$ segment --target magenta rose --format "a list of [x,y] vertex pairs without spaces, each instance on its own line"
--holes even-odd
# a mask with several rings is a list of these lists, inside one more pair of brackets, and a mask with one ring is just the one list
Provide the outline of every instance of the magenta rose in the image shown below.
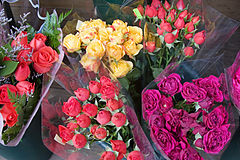
[[151,115],[149,124],[150,124],[151,129],[155,132],[157,130],[161,128],[164,128],[165,124],[165,120],[163,116],[161,115]]
[[159,108],[159,104],[161,97],[161,95],[159,91],[154,89],[149,89],[143,93],[142,98],[142,103],[144,107],[145,110],[143,115],[145,120],[148,120],[150,115],[157,109]]
[[228,114],[225,109],[226,108],[221,105],[219,106],[214,109],[209,113],[207,114],[204,110],[203,113],[203,121],[209,129],[214,129],[212,128],[220,127],[228,122]]
[[231,132],[228,131],[229,125],[228,123],[228,125],[224,125],[220,127],[212,129],[208,133],[204,135],[203,140],[203,148],[206,153],[217,154],[221,151],[230,139],[231,137]]
[[188,148],[181,150],[180,155],[180,160],[203,160],[203,159],[199,154],[197,151],[190,147],[186,147]]
[[183,111],[183,115],[180,120],[180,122],[182,129],[183,135],[186,135],[190,128],[194,128],[194,127],[198,126],[197,121],[196,121],[200,113],[201,112],[197,112],[191,113],[190,114],[184,110]]
[[161,91],[172,96],[176,94],[177,93],[181,92],[182,88],[181,79],[179,75],[175,73],[171,74],[167,77],[166,77],[159,82],[158,86],[160,91]]
[[173,104],[172,97],[167,97],[164,95],[162,95],[162,96],[159,103],[159,110],[161,114],[162,112],[162,114],[170,110],[173,106]]
[[165,118],[165,123],[166,129],[169,129],[167,130],[175,133],[179,133],[180,131],[180,119],[182,116],[183,110],[173,109],[172,109],[166,113],[163,114],[164,120]]
[[212,97],[211,99],[208,95],[205,99],[198,103],[199,105],[199,107],[200,105],[202,109],[203,108],[207,110],[210,110],[214,104],[214,101]]
[[239,90],[240,92],[240,66],[234,75],[233,74],[232,84],[235,90]]
[[82,109],[81,105],[74,97],[70,97],[67,102],[64,102],[64,105],[62,107],[62,111],[67,115],[73,117],[77,116],[81,111]]
[[172,160],[179,160],[180,158],[180,153],[182,149],[178,146],[177,147],[176,146],[173,150],[166,155]]
[[199,102],[205,99],[207,94],[206,90],[205,90],[202,88],[201,88],[194,84],[192,83],[186,82],[183,84],[183,88],[181,93],[183,98],[187,100],[189,102]]

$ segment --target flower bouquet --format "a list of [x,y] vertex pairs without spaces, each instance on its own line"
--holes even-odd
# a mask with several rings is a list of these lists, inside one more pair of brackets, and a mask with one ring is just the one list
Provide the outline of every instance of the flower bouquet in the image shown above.
[[230,102],[226,90],[226,81],[223,74],[219,77],[214,76],[220,74],[224,70],[218,65],[222,65],[219,60],[215,61],[213,59],[198,60],[185,62],[177,66],[171,64],[152,82],[142,91],[142,111],[145,122],[148,126],[145,131],[151,138],[153,143],[156,147],[157,152],[160,152],[165,158],[174,159],[220,159],[221,155],[226,148],[238,125],[238,117],[234,113],[235,111]]
[[[42,28],[37,32],[34,28],[27,24],[26,25],[27,19],[26,18],[29,13],[19,17],[22,19],[18,22],[20,26],[19,28],[13,26],[13,30],[7,35],[8,41],[5,45],[1,46],[0,53],[0,68],[1,66],[0,75],[1,77],[0,84],[0,140],[1,144],[9,146],[16,146],[20,141],[31,122],[38,109],[39,108],[43,97],[49,88],[42,88],[42,97],[41,95],[42,75],[47,74],[54,76],[60,65],[63,58],[63,52],[59,40],[61,35],[60,24],[63,19],[64,17],[62,13],[61,17],[62,19],[57,19],[56,14],[48,15]],[[1,25],[7,24],[10,20],[4,17],[4,12],[2,9],[1,14]],[[49,81],[48,87],[52,84]],[[56,21],[50,21],[54,19]]]

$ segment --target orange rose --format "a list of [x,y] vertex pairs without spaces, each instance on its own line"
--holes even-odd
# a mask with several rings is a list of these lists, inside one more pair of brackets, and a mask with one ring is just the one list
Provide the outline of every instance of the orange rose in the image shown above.
[[125,55],[125,51],[124,51],[122,46],[120,45],[114,44],[116,43],[109,42],[108,44],[107,42],[106,51],[107,55],[112,58],[113,58],[117,61],[118,61]]

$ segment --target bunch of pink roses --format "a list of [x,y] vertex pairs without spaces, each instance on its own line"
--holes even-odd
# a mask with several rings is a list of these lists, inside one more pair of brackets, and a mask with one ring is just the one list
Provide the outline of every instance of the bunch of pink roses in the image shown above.
[[[58,126],[59,130],[59,134],[61,139],[61,143],[66,143],[72,145],[77,149],[85,148],[89,149],[91,144],[94,142],[101,141],[110,144],[112,147],[112,151],[105,151],[101,156],[100,160],[107,160],[105,159],[114,160],[118,159],[120,160],[125,157],[129,160],[136,159],[143,160],[144,158],[140,151],[134,150],[132,145],[129,144],[132,139],[131,133],[130,125],[128,121],[126,116],[125,109],[119,90],[118,83],[113,82],[112,80],[102,75],[99,80],[94,81],[90,81],[87,88],[79,88],[74,91],[75,96],[71,96],[68,101],[63,103],[62,110],[67,116],[69,116],[65,122],[66,126],[60,125]],[[128,153],[129,150],[133,150],[132,152]]]
[[143,91],[142,96],[142,101],[143,117],[148,123],[151,133],[151,137],[158,149],[162,150],[171,159],[194,159],[199,160],[203,159],[195,149],[190,146],[194,145],[198,149],[210,154],[218,154],[225,146],[231,138],[231,133],[229,130],[229,120],[228,113],[225,108],[221,103],[223,102],[223,94],[221,90],[222,85],[220,79],[212,75],[208,77],[204,78],[195,79],[190,82],[184,82],[182,85],[180,75],[173,73],[168,76],[161,79],[157,85],[159,89],[148,89]]

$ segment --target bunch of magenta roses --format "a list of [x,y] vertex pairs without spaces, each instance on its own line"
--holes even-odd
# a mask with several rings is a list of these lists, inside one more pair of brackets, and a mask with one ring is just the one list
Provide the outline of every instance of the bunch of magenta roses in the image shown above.
[[103,142],[112,147],[108,147],[107,151],[103,152],[99,160],[113,160],[126,158],[127,160],[131,160],[135,159],[142,160],[144,159],[144,155],[139,151],[138,147],[135,142],[133,134],[131,131],[131,124],[128,120],[126,111],[126,107],[124,104],[125,98],[121,95],[119,83],[108,78],[102,75],[98,81],[98,79],[90,81],[86,88],[79,88],[74,91],[75,96],[71,96],[67,101],[63,103],[62,110],[68,117],[64,122],[65,126],[61,125],[58,126],[59,132],[60,137],[55,139],[58,139],[59,143],[68,144],[74,146],[76,150],[87,149],[91,149],[91,145],[95,142]]
[[[50,32],[60,27],[60,21],[52,22],[51,21],[52,27],[46,26],[38,34],[31,25],[26,24],[27,20],[26,18],[28,14],[19,17],[22,19],[18,22],[20,26],[19,28],[13,26],[14,31],[10,29],[10,33],[7,35],[9,40],[7,44],[0,47],[0,68],[1,66],[0,75],[1,76],[0,83],[0,114],[1,120],[0,131],[1,143],[6,145],[14,139],[16,140],[9,145],[17,145],[21,139],[25,131],[20,130],[26,130],[33,116],[33,111],[35,111],[35,106],[38,110],[39,105],[38,104],[41,92],[41,88],[42,74],[49,72],[54,65],[59,61],[59,55],[55,49],[59,46],[58,38],[60,31],[56,32],[53,34],[47,34]],[[50,14],[45,22],[46,23],[50,23]],[[11,21],[5,18],[5,22],[1,24]],[[55,41],[52,39],[55,38]]]
[[173,73],[167,76],[159,77],[155,80],[158,89],[152,89],[153,86],[144,90],[142,94],[142,105],[143,117],[148,124],[151,133],[151,137],[158,150],[159,150],[170,159],[189,159],[203,160],[199,153],[203,151],[208,154],[216,155],[222,151],[231,138],[230,123],[230,117],[227,108],[228,106],[224,106],[224,95],[222,91],[223,84],[221,79],[212,75],[204,78],[193,79],[192,82],[182,82],[180,75],[176,73]]
[[205,31],[198,31],[200,22],[200,16],[189,12],[188,7],[189,6],[185,7],[183,0],[179,0],[175,5],[174,3],[170,5],[167,0],[163,4],[158,0],[153,0],[151,4],[146,6],[145,9],[141,4],[133,10],[136,17],[136,20],[140,20],[141,25],[144,25],[144,47],[148,62],[152,71],[153,77],[156,78],[161,71],[168,66],[171,62],[182,62],[185,58],[189,58],[193,56],[199,48],[200,50],[199,45],[203,44],[205,40]]

